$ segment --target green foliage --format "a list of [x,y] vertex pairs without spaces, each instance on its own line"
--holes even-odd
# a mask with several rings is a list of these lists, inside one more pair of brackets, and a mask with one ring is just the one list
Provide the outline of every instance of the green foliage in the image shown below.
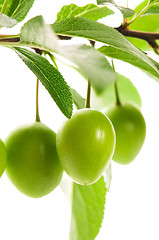
[[112,68],[108,62],[103,55],[93,48],[86,45],[82,45],[60,46],[58,43],[57,38],[51,28],[51,27],[46,24],[41,16],[37,16],[39,17],[34,18],[29,21],[22,27],[21,32],[21,43],[27,46],[39,48],[48,51],[53,51],[66,58],[76,64],[81,71],[93,84],[96,90],[100,92],[111,82],[116,81],[116,75]]
[[57,34],[60,34],[68,36],[75,36],[82,37],[108,44],[109,46],[105,46],[101,48],[100,49],[101,52],[106,55],[110,57],[119,59],[129,63],[142,69],[146,71],[156,77],[159,78],[159,72],[158,63],[154,64],[149,57],[138,49],[132,44],[121,34],[119,32],[112,28],[105,25],[88,19],[82,18],[70,18],[53,24],[52,26],[54,30]]
[[37,77],[42,83],[48,91],[60,109],[65,115],[66,117],[70,118],[72,114],[72,98],[70,90],[63,77],[58,70],[51,65],[45,58],[28,50],[17,47],[13,48],[13,49],[23,61]]
[[129,51],[126,52],[124,49],[117,48],[110,46],[103,46],[98,50],[107,56],[121,60],[129,63],[139,68],[140,68],[149,74],[151,74],[155,79],[155,80],[159,81],[159,64],[156,62],[147,57],[147,55],[141,52],[139,52],[138,56],[130,51],[130,49],[129,47]]
[[17,24],[17,21],[16,20],[12,18],[7,16],[7,15],[0,13],[0,27],[3,27],[10,28]]
[[74,4],[70,4],[70,5],[63,6],[59,13],[57,15],[57,20],[55,21],[60,21],[65,19],[68,18],[75,17],[79,17],[81,16],[90,19],[95,20],[95,21],[99,19],[107,16],[114,13],[113,12],[113,11],[106,7],[99,7],[94,4],[90,4],[83,6],[85,7],[80,7]]
[[[137,90],[130,80],[124,76],[119,74],[118,75],[117,82],[118,92],[121,102],[132,102],[141,107],[141,98]],[[116,103],[116,98],[114,82],[105,89],[105,91],[98,95],[93,92],[92,93],[91,104],[92,102],[92,107],[96,109],[101,110],[106,107],[107,107]]]
[[6,13],[8,12],[8,8],[9,9],[11,4],[13,0],[8,0],[7,2],[7,4],[4,10],[4,4],[5,0],[0,0],[0,11],[1,13],[3,9],[3,13],[7,14]]
[[105,201],[106,189],[105,182],[103,177],[101,177],[97,182],[91,185],[86,186],[82,186],[75,183],[73,183],[72,198],[72,216],[70,234],[70,240],[94,240],[98,233],[104,216],[104,209]]
[[23,20],[26,16],[32,6],[34,2],[34,0],[12,0],[11,4],[7,12],[7,15],[15,19],[19,22]]
[[4,12],[2,13],[4,13],[8,16],[17,20],[17,22],[19,22],[23,20],[26,16],[32,6],[34,2],[34,0],[8,0],[5,9],[3,9],[4,4],[3,6],[3,4],[7,1],[1,0],[0,1],[0,11],[4,10]]

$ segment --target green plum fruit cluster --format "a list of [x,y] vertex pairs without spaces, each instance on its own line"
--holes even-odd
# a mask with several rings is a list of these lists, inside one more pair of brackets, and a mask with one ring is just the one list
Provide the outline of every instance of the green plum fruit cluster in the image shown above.
[[121,104],[110,107],[104,114],[102,112],[88,108],[80,110],[74,113],[71,119],[67,119],[59,129],[57,135],[49,128],[41,122],[36,122],[27,126],[19,128],[12,132],[5,142],[0,141],[0,177],[6,168],[6,174],[17,189],[28,196],[36,198],[42,197],[50,193],[60,184],[64,170],[75,182],[84,185],[91,184],[97,181],[110,163],[111,159],[122,164],[127,164],[134,160],[141,148],[145,139],[146,129],[145,121],[141,113],[138,108],[131,104]]

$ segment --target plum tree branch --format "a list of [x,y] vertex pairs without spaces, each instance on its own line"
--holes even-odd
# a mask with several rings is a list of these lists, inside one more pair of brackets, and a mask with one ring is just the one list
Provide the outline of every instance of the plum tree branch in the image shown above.
[[157,39],[159,39],[159,33],[145,32],[141,31],[137,31],[131,30],[127,28],[123,25],[120,26],[116,28],[115,29],[121,33],[121,34],[125,36],[130,37],[141,39],[147,41],[150,46],[155,49],[159,47],[157,43],[156,42]]
[[[147,32],[141,31],[137,31],[131,30],[126,27],[126,25],[120,25],[119,27],[115,28],[114,29],[121,33],[123,35],[129,37],[141,39],[146,41],[154,50],[159,49],[159,46],[156,41],[157,40],[159,39],[159,33]],[[20,38],[17,34],[17,36],[4,35],[0,35],[0,43],[15,43],[20,42]],[[73,37],[64,36],[60,35],[57,35],[60,40],[69,40]]]

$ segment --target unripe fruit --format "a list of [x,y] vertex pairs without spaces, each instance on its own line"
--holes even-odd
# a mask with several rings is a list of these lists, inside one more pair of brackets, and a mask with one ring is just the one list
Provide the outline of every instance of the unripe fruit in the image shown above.
[[0,177],[1,177],[6,167],[7,159],[6,149],[4,144],[2,140],[0,138]]
[[49,128],[45,125],[39,122],[34,123],[34,124],[24,127],[19,128],[12,133],[11,134],[6,141],[6,146],[8,159],[6,171],[7,174],[12,183],[16,186],[18,190],[27,195],[36,198],[41,197],[51,192],[60,182],[62,177],[63,171],[58,158],[56,148],[56,134]]
[[102,174],[105,169],[109,164],[114,151],[115,145],[115,134],[114,129],[109,119],[102,113],[98,111],[90,109],[83,109],[78,111],[74,114],[70,120],[66,120],[62,127],[59,130],[57,134],[57,150],[60,161],[63,168],[70,177],[76,182],[80,184],[91,184],[98,180],[98,179]]
[[138,108],[131,104],[126,103],[124,104],[118,105],[114,105],[114,106],[110,108],[105,112],[112,122],[116,133],[116,144],[115,151],[113,156],[113,160],[121,164],[127,164],[133,161],[139,152],[144,142],[146,133],[146,126],[144,118]]

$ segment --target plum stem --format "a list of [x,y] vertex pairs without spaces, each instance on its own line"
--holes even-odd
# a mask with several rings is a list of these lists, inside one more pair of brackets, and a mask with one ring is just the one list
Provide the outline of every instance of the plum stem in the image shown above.
[[86,104],[86,108],[90,108],[90,103],[91,89],[91,84],[89,80],[88,79],[87,91]]
[[119,105],[117,106],[121,105],[121,102],[119,97],[117,85],[117,80],[114,85],[115,89],[116,101],[116,105]]
[[[121,102],[119,96],[117,84],[117,81],[115,81],[114,88],[115,86],[115,91],[116,101],[116,105],[119,105],[117,106],[121,105]],[[113,59],[112,61],[112,67],[115,72],[115,69]]]
[[39,79],[37,79],[36,84],[36,122],[40,122],[39,111],[39,100],[38,102],[39,94]]

